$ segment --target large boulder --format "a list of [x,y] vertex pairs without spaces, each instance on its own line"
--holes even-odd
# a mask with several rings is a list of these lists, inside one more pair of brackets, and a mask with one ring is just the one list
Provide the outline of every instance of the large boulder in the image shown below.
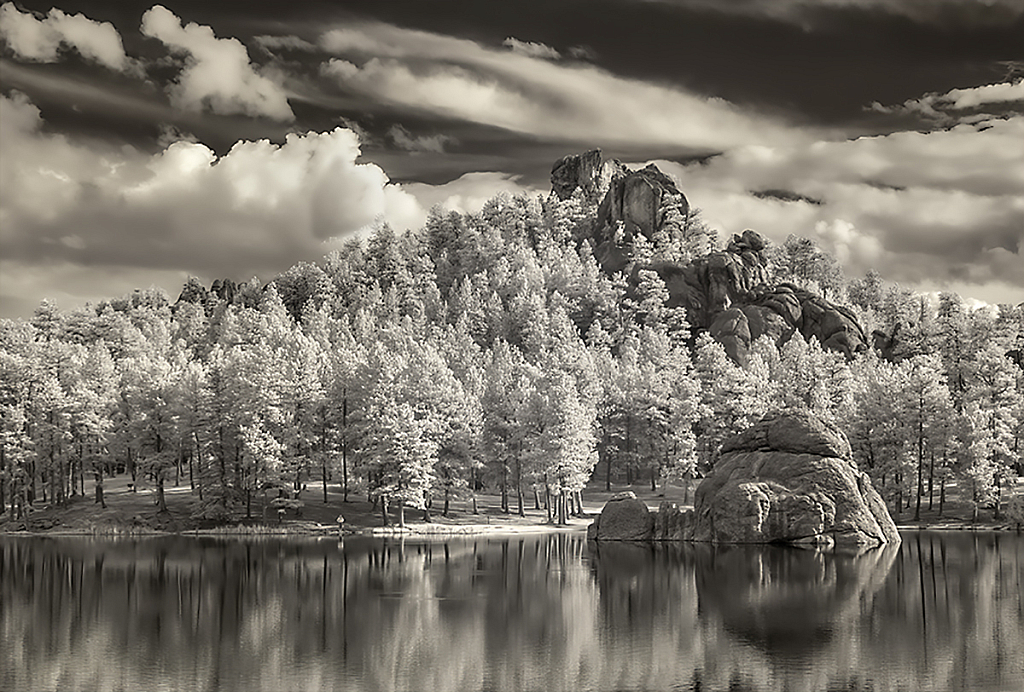
[[654,517],[644,502],[638,499],[632,491],[625,491],[612,496],[606,504],[598,518],[588,527],[588,539],[601,540],[651,540],[654,526]]
[[691,540],[721,543],[760,543],[793,542],[872,546],[900,542],[898,531],[881,498],[866,475],[851,461],[849,443],[839,430],[809,413],[789,412],[767,416],[750,428],[724,443],[722,454],[712,471],[696,490]]

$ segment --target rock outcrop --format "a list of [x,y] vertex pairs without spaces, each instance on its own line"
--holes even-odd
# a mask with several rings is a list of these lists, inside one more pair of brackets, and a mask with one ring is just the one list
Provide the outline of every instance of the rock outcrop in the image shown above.
[[[652,520],[651,537],[655,540],[682,540],[721,543],[806,543],[830,546],[874,546],[900,543],[898,531],[881,498],[866,475],[850,460],[850,444],[839,430],[806,412],[772,414],[723,444],[722,455],[711,472],[697,488],[693,510],[684,510],[665,502]],[[593,537],[600,541],[615,536],[598,526]]]
[[598,219],[594,239],[595,248],[594,255],[609,274],[621,271],[628,265],[628,259],[624,251],[638,234],[652,241],[670,220],[682,225],[689,211],[689,204],[674,182],[651,163],[646,168],[631,172],[624,168],[613,177],[598,210]]
[[607,502],[600,515],[588,528],[588,539],[605,540],[649,540],[652,536],[654,517],[644,502],[638,499],[632,491],[626,491],[612,496]]
[[584,153],[565,156],[554,164],[551,173],[552,189],[561,201],[570,198],[578,188],[583,190],[585,198],[596,202],[608,188],[615,175],[625,175],[629,171],[618,161],[605,159],[600,149],[595,149]]
[[770,286],[764,249],[766,244],[763,238],[751,229],[734,236],[725,250],[713,253],[684,265],[664,264],[653,267],[665,282],[670,294],[668,305],[685,307],[692,327],[706,330],[722,344],[734,361],[745,365],[750,344],[764,334],[780,345],[797,333],[807,339],[816,338],[823,347],[842,352],[848,359],[868,348],[867,338],[854,313],[845,307],[833,304],[811,292],[789,283]]
[[[650,267],[663,279],[669,292],[669,307],[685,306],[691,327],[711,333],[725,348],[734,361],[745,365],[750,344],[764,334],[780,345],[798,332],[805,338],[815,337],[824,347],[844,353],[848,358],[868,348],[868,339],[851,310],[833,304],[812,293],[791,284],[770,285],[764,239],[752,229],[733,236],[725,249],[686,263],[661,263]],[[565,157],[554,165],[551,178],[553,192],[561,199],[570,197],[580,187],[591,200],[605,188],[591,239],[594,255],[606,272],[613,274],[629,267],[629,247],[639,233],[651,241],[674,225],[684,227],[690,204],[674,182],[654,165],[632,172],[617,161],[605,160],[599,149],[585,153]],[[633,280],[637,279],[641,267],[633,267]]]

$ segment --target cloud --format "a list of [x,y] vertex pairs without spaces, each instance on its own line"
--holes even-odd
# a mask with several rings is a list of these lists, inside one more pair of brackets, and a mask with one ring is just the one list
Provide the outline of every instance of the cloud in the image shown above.
[[755,142],[782,144],[805,139],[805,133],[770,117],[744,112],[724,100],[699,96],[673,87],[620,77],[586,63],[558,63],[517,52],[486,47],[473,41],[381,24],[367,24],[328,31],[320,39],[321,48],[340,56],[324,64],[320,72],[346,90],[391,106],[496,127],[542,139],[560,139],[592,146],[639,145],[680,149],[718,150]]
[[41,62],[57,62],[62,47],[74,50],[84,57],[116,71],[123,72],[129,71],[134,66],[125,53],[120,35],[112,24],[92,20],[81,14],[68,15],[56,8],[52,8],[43,20],[37,19],[33,13],[21,13],[11,1],[0,6],[0,35],[18,59]]
[[282,87],[259,71],[250,61],[246,47],[235,38],[218,39],[210,27],[191,23],[183,26],[179,18],[162,6],[156,4],[142,16],[142,34],[161,41],[174,52],[186,56],[184,68],[171,90],[171,98],[177,107],[198,111],[205,107],[218,114],[242,114],[259,117],[267,117],[281,121],[291,121],[295,118]]
[[[28,264],[0,259],[0,274],[3,278],[0,288],[0,317],[29,317],[42,299],[47,298],[65,310],[129,294],[134,290],[153,286],[164,290],[173,302],[191,273],[181,271],[99,265],[84,266],[67,261],[58,261]],[[213,279],[226,277],[212,275],[199,275],[200,279],[208,285]],[[250,276],[235,276],[235,280],[247,280]]]
[[514,194],[538,194],[540,190],[520,184],[517,176],[496,172],[473,172],[464,175],[443,185],[430,185],[419,183],[410,183],[403,186],[404,191],[416,197],[423,208],[432,208],[436,206],[463,213],[478,213],[488,200],[501,193]]
[[855,11],[877,13],[901,17],[918,23],[944,26],[997,25],[1024,17],[1024,6],[1017,0],[732,0],[726,3],[715,0],[661,0],[666,3],[689,9],[759,17],[802,24],[812,23],[830,11]]
[[395,124],[388,131],[388,135],[394,144],[401,149],[412,152],[420,152],[443,153],[445,149],[445,145],[454,141],[452,137],[442,134],[426,136],[414,136],[403,126]]
[[[1024,296],[1024,116],[1016,116],[927,133],[905,132],[841,141],[820,141],[807,146],[783,147],[746,146],[737,148],[702,164],[682,165],[659,161],[661,168],[677,177],[691,204],[700,207],[710,224],[730,233],[752,228],[781,243],[790,233],[813,238],[838,256],[851,275],[875,268],[891,279],[917,284],[941,282],[980,285],[991,281],[1015,288],[1018,303]],[[765,188],[789,194],[764,195]]]
[[885,106],[876,102],[872,104],[871,109],[882,113],[905,112],[916,112],[935,119],[947,119],[949,115],[948,111],[958,111],[977,108],[993,104],[1024,103],[1024,78],[1016,81],[996,83],[969,88],[957,88],[942,94],[932,93],[917,99],[908,100],[898,107]]
[[0,237],[5,261],[24,267],[61,266],[148,268],[164,272],[190,272],[198,275],[244,277],[281,272],[298,261],[321,258],[336,242],[382,219],[399,229],[420,226],[426,214],[417,199],[392,183],[376,165],[355,162],[360,153],[358,138],[349,130],[289,135],[283,145],[265,141],[241,141],[220,158],[203,144],[179,139],[153,156],[130,149],[73,143],[63,136],[45,133],[38,109],[20,94],[0,97]]
[[319,50],[316,45],[296,36],[290,35],[259,35],[253,37],[253,41],[262,48],[269,50],[291,50],[307,52],[315,52]]
[[508,47],[512,52],[529,57],[544,59],[557,60],[561,58],[561,54],[555,49],[543,43],[521,41],[513,37],[507,37],[502,45]]

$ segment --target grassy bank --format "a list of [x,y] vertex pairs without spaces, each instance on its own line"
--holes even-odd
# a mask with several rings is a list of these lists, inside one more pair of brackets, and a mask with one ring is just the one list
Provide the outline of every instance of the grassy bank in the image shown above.
[[[74,497],[65,508],[37,506],[26,521],[0,517],[0,532],[102,536],[176,534],[213,535],[338,535],[338,516],[344,517],[343,531],[347,534],[389,535],[399,533],[440,536],[449,535],[519,533],[542,531],[584,530],[612,494],[629,489],[654,509],[664,500],[679,502],[687,495],[682,487],[670,485],[651,491],[649,484],[613,485],[611,492],[605,491],[603,483],[594,483],[584,494],[584,516],[571,518],[565,526],[549,523],[545,509],[535,507],[532,496],[527,496],[523,517],[516,511],[514,498],[511,513],[502,512],[498,495],[477,494],[475,512],[469,499],[452,500],[448,516],[442,515],[440,506],[435,506],[426,518],[420,510],[405,510],[406,529],[399,529],[394,511],[391,515],[392,526],[384,527],[381,515],[364,497],[351,492],[346,503],[337,485],[329,485],[326,503],[321,486],[312,486],[301,495],[301,513],[289,511],[279,519],[275,510],[268,508],[265,520],[262,502],[253,501],[252,516],[247,518],[244,511],[221,524],[191,518],[196,499],[187,484],[165,488],[167,512],[157,511],[155,489],[145,486],[130,490],[127,475],[105,480],[106,509],[95,503],[92,482],[86,482],[86,495]],[[901,529],[987,529],[1008,527],[1006,520],[994,518],[990,510],[983,510],[974,522],[972,508],[954,487],[949,489],[941,515],[937,496],[931,507],[925,498],[919,519],[914,520],[914,508],[893,517]]]

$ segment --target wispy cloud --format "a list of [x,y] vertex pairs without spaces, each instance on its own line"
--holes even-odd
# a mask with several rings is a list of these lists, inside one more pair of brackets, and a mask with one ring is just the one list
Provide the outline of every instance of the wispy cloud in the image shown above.
[[812,23],[826,15],[830,11],[860,11],[898,16],[922,24],[961,26],[968,25],[992,25],[1014,20],[1024,16],[1024,5],[1017,0],[731,0],[727,3],[716,0],[641,0],[659,2],[690,9],[759,17],[802,24]]
[[1024,78],[1018,80],[984,85],[968,88],[957,88],[941,94],[935,93],[928,94],[920,98],[907,100],[901,106],[886,106],[876,102],[872,104],[871,109],[882,113],[905,112],[915,112],[934,119],[946,119],[954,115],[949,111],[962,111],[995,104],[1019,103],[1024,111]]
[[207,108],[218,114],[242,114],[267,117],[282,121],[292,121],[295,117],[282,87],[264,74],[251,63],[246,46],[234,38],[217,38],[210,27],[192,23],[183,26],[179,18],[161,5],[156,5],[142,16],[142,33],[163,42],[171,51],[185,56],[185,66],[171,90],[172,101],[179,107],[192,110]]
[[535,58],[557,60],[561,58],[561,54],[555,49],[543,43],[522,41],[513,37],[508,37],[502,44],[507,47],[513,52],[530,57]]
[[74,50],[82,56],[113,70],[124,72],[132,69],[133,63],[126,55],[120,34],[112,24],[105,22],[97,22],[81,14],[69,15],[54,7],[41,20],[33,14],[20,12],[13,3],[8,2],[0,6],[0,35],[15,56],[23,60],[43,62],[56,62],[60,57],[61,49]]
[[415,152],[443,153],[447,144],[455,141],[452,137],[442,134],[414,136],[403,125],[395,124],[388,131],[388,136],[397,147],[406,151]]
[[806,138],[804,132],[766,115],[744,112],[724,100],[704,97],[673,87],[620,77],[592,65],[562,63],[484,45],[469,40],[382,24],[369,24],[327,31],[320,39],[321,47],[340,56],[323,65],[321,72],[347,91],[395,107],[497,127],[543,139],[559,139],[591,145],[637,144],[666,147],[718,150],[749,143],[789,143]]

